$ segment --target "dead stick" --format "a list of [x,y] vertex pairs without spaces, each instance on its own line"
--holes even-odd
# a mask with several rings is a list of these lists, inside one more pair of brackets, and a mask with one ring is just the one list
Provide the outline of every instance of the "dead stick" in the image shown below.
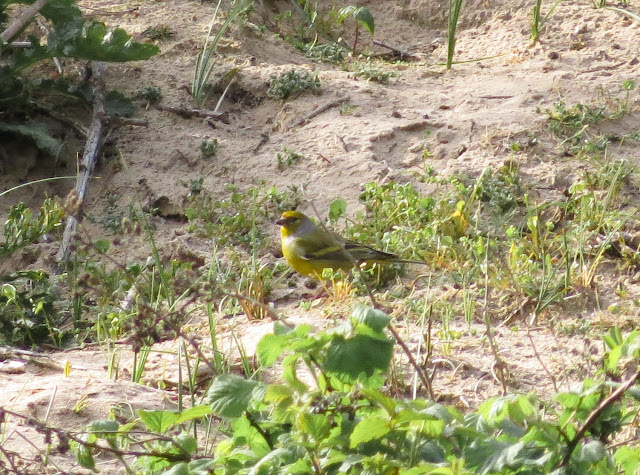
[[18,15],[4,31],[0,35],[1,42],[9,43],[29,22],[50,0],[38,0],[30,6],[23,8]]
[[346,96],[345,97],[339,98],[331,102],[325,104],[319,107],[306,115],[295,121],[287,127],[287,130],[297,127],[304,124],[315,117],[319,115],[327,110],[337,106],[345,102],[349,101],[350,97]]
[[[104,109],[105,95],[105,85],[103,76],[104,70],[104,64],[99,62],[92,62],[94,90],[94,97],[93,116],[88,134],[80,170],[75,189],[77,199],[81,208],[85,200],[90,179],[101,147],[103,134],[107,117]],[[76,228],[78,211],[69,216],[67,222],[63,237],[61,248],[56,256],[58,263],[63,263],[69,260],[70,246]]]
[[402,57],[414,57],[414,55],[409,52],[410,51],[400,49],[383,42],[378,40],[372,40],[375,45],[381,46],[390,50],[396,53]]
[[228,119],[228,113],[224,112],[219,112],[203,109],[199,109],[183,107],[163,106],[156,106],[157,110],[171,112],[181,116],[185,118],[191,118],[195,116],[205,117],[224,122]]

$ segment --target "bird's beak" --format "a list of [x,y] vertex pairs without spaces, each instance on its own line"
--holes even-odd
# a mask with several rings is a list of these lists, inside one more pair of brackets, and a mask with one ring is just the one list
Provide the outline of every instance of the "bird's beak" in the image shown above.
[[285,219],[283,218],[280,219],[275,222],[275,224],[282,226],[284,226],[285,222]]

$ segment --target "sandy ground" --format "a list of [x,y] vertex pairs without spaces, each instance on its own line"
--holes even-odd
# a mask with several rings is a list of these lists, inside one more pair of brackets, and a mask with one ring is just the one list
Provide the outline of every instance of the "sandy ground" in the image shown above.
[[[567,103],[601,104],[621,94],[621,83],[628,79],[640,80],[640,24],[610,9],[594,9],[590,0],[560,4],[542,32],[540,44],[530,45],[530,4],[523,1],[477,2],[463,6],[455,60],[462,62],[447,73],[441,65],[446,57],[446,3],[420,0],[361,2],[377,19],[375,38],[415,55],[409,62],[375,64],[394,75],[386,85],[367,81],[337,66],[313,62],[276,34],[287,29],[275,16],[287,8],[288,2],[258,2],[245,24],[233,27],[223,41],[213,79],[236,66],[240,72],[221,109],[229,115],[225,122],[196,117],[187,119],[169,111],[166,107],[194,107],[189,92],[195,62],[215,6],[212,2],[180,1],[80,1],[84,11],[109,25],[122,27],[139,39],[148,27],[169,24],[175,36],[159,43],[161,53],[147,62],[107,66],[107,86],[129,95],[151,84],[162,89],[161,107],[140,108],[136,117],[147,120],[148,126],[121,124],[111,131],[106,157],[101,161],[88,195],[87,212],[100,217],[108,203],[125,208],[131,203],[158,207],[158,216],[153,221],[162,255],[195,255],[209,263],[212,250],[211,241],[187,233],[179,217],[185,206],[187,189],[180,183],[203,177],[203,187],[218,199],[226,198],[225,184],[232,183],[242,189],[261,183],[283,189],[293,184],[303,191],[300,209],[313,215],[312,206],[323,211],[337,196],[347,200],[351,216],[363,206],[357,202],[363,182],[412,182],[419,190],[429,189],[414,178],[429,165],[445,177],[459,172],[471,178],[509,162],[516,162],[533,198],[541,200],[561,196],[586,164],[560,154],[550,136],[543,111],[562,98]],[[110,380],[106,371],[107,353],[96,346],[38,357],[12,355],[3,362],[16,365],[1,376],[0,405],[15,412],[40,418],[52,426],[80,430],[91,420],[105,417],[113,405],[127,409],[176,407],[176,341],[155,346],[145,373],[147,385],[128,383],[131,354],[126,345],[117,346],[121,370],[117,380]],[[611,292],[617,282],[626,279],[629,297],[639,297],[638,283],[612,268],[602,279],[598,305],[588,301],[549,310],[542,325],[527,331],[521,323],[496,326],[496,337],[508,367],[509,390],[548,396],[595,371],[603,345],[577,332],[562,333],[558,328],[579,328],[586,322],[605,328],[621,320],[607,309],[621,299]],[[435,391],[440,400],[465,410],[500,392],[483,324],[457,321],[452,325],[462,336],[448,348],[441,342],[436,345]],[[52,454],[53,466],[41,467],[43,439],[18,419],[11,418],[3,431],[3,447],[24,454],[23,473],[86,473],[65,454]],[[304,94],[283,103],[265,97],[270,76],[293,69],[318,72],[322,94]],[[306,312],[297,306],[303,290],[274,289],[275,308],[293,322],[311,322],[320,329],[333,323],[323,315],[323,302]],[[242,315],[221,321],[221,347],[234,352],[231,331],[240,336],[250,357],[260,337],[272,329],[270,322],[249,322]],[[21,200],[36,207],[47,195],[65,196],[71,183],[54,182],[37,187],[26,187],[0,199],[1,212]],[[0,263],[3,272],[26,266],[50,267],[58,242],[37,244],[30,251]],[[31,150],[19,172],[0,177],[2,189],[52,173]],[[621,135],[639,131],[638,95],[632,96],[631,112],[612,126]],[[637,143],[629,141],[610,147],[611,160],[623,157],[639,165]],[[280,171],[276,156],[285,146],[305,156],[299,164]],[[413,322],[398,318],[397,326],[411,348],[417,347],[420,333]],[[220,143],[216,159],[202,160],[199,149],[202,139],[215,138]],[[126,258],[144,260],[150,251],[141,240],[131,239]],[[263,262],[275,262],[279,254],[275,227],[263,229],[272,237]],[[515,154],[508,147],[515,140],[524,142],[534,134],[540,144]],[[459,298],[444,275],[438,282],[440,298]],[[377,55],[390,52],[372,44],[368,34],[361,33],[361,47]],[[206,332],[202,317],[193,319],[191,332],[204,341]],[[300,126],[295,123],[318,107],[337,103]],[[94,237],[106,232],[99,225],[86,223],[86,230]],[[622,323],[639,321],[637,308],[625,314]],[[61,173],[75,173],[73,159]],[[204,107],[212,109],[218,98],[213,96]],[[66,363],[73,369],[66,378],[62,372]],[[345,27],[345,38],[352,42],[353,32]],[[113,466],[104,464],[102,473],[112,473]],[[497,315],[505,319],[514,308]],[[423,159],[425,146],[432,156]],[[402,369],[406,358],[398,357]]]

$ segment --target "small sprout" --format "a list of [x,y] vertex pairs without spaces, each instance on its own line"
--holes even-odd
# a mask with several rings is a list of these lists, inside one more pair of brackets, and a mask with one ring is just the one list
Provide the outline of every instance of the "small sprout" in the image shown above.
[[341,107],[339,111],[340,115],[353,115],[357,107],[356,105],[349,103],[344,103]]
[[200,151],[203,158],[216,158],[217,154],[218,146],[218,139],[203,139],[200,145]]
[[296,152],[286,147],[283,147],[283,151],[277,153],[278,169],[282,171],[287,168],[295,165],[299,163],[304,157],[303,155]]
[[147,104],[157,104],[162,98],[162,93],[160,88],[153,85],[149,85],[141,89],[136,93],[134,97],[138,99],[141,99],[147,102]]

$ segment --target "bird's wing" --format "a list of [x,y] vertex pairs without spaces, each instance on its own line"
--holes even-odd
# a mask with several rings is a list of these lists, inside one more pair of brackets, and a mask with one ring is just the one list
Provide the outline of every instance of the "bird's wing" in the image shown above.
[[349,260],[349,257],[346,255],[342,246],[342,238],[336,234],[336,236],[318,235],[312,240],[305,241],[304,246],[298,245],[299,255],[304,259],[308,261],[318,260],[331,261],[342,261]]
[[357,262],[382,260],[396,260],[400,258],[397,255],[378,250],[374,248],[352,241],[346,240],[348,241],[344,241],[344,248],[353,258]]

